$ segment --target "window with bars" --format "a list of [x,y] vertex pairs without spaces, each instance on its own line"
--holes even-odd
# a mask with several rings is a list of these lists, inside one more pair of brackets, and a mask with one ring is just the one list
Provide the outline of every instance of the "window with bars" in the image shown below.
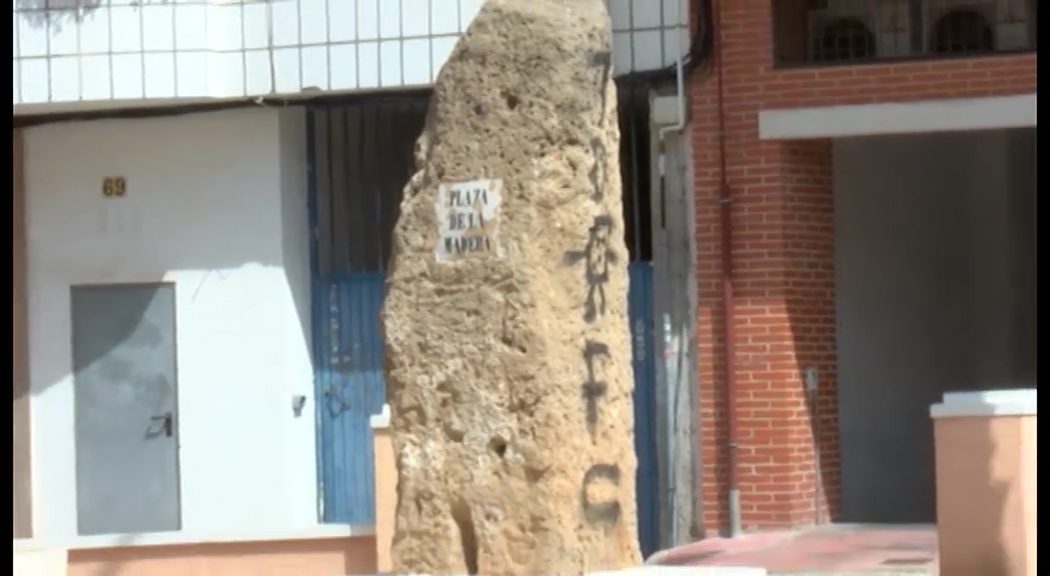
[[874,57],[876,53],[874,36],[864,23],[855,19],[843,18],[823,28],[814,40],[813,55],[813,60],[821,62],[866,59]]
[[969,10],[958,10],[949,12],[940,17],[935,24],[931,40],[933,52],[939,54],[992,52],[996,45],[994,33],[991,26],[980,13]]
[[954,56],[1031,51],[1036,49],[1037,29],[1037,0],[773,0],[772,7],[775,62],[779,65],[828,65],[914,58],[934,58]]

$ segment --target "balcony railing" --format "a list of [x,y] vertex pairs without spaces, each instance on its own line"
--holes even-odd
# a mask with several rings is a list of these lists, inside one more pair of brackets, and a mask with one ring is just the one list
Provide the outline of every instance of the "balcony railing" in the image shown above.
[[1031,51],[1036,49],[1037,0],[773,0],[774,61],[779,65],[829,65],[915,58],[941,58],[959,55],[972,55]]

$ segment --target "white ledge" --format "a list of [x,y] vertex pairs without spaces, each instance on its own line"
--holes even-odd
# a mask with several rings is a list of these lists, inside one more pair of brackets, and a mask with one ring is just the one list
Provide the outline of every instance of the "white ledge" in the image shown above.
[[179,545],[321,539],[374,536],[375,531],[372,525],[321,524],[314,526],[309,526],[284,530],[209,533],[181,531],[154,533],[86,536],[74,536],[67,538],[50,538],[14,539],[14,548],[15,552],[26,552],[56,549],[79,549]]
[[370,416],[370,424],[373,429],[387,429],[390,425],[390,409],[389,404],[384,404],[381,413]]
[[1037,126],[1037,94],[1021,95],[870,104],[844,105],[766,110],[759,112],[759,137],[763,140],[830,138],[895,134],[904,134],[1032,127]]
[[999,390],[977,392],[945,393],[942,402],[931,406],[930,413],[933,418],[1012,416],[1024,416],[1037,415],[1037,389],[1027,389]]

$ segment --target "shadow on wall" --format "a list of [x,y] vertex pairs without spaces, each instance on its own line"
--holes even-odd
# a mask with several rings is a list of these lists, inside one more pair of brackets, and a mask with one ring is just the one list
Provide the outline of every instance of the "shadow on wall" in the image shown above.
[[[765,527],[803,525],[816,522],[816,510],[807,510],[804,498],[820,499],[821,520],[827,522],[837,508],[837,494],[800,496],[812,486],[837,487],[837,415],[834,411],[836,376],[834,322],[829,311],[834,309],[833,232],[830,223],[833,200],[830,188],[830,141],[776,142],[783,164],[797,162],[799,166],[785,166],[769,177],[779,179],[777,196],[739,191],[731,202],[733,231],[752,235],[758,248],[745,248],[745,237],[734,238],[733,262],[735,396],[734,416],[737,420],[736,470],[738,487],[769,483],[770,469],[803,485],[791,492],[770,495],[744,491],[741,496],[742,531],[754,530],[754,515],[765,515]],[[701,354],[708,353],[711,370],[710,400],[705,400],[701,420],[716,423],[705,434],[704,478],[717,478],[712,491],[704,493],[705,518],[721,536],[729,536],[729,481],[731,455],[725,353],[725,302],[722,291],[721,264],[712,275],[701,274]],[[816,368],[820,386],[815,404],[805,390],[804,375],[807,368]],[[752,212],[762,214],[758,227],[742,227],[742,215]],[[815,440],[819,459],[809,459],[805,444]],[[723,223],[714,215],[710,219],[717,237]],[[802,438],[799,428],[806,420],[813,433]],[[717,259],[723,241],[718,240],[709,257]],[[718,191],[714,188],[707,200],[715,201]],[[829,224],[815,216],[826,213]],[[703,341],[712,343],[706,351]]]
[[1030,498],[1021,475],[1031,474],[1031,483],[1035,481],[1034,445],[1029,455],[1034,459],[1030,467],[1022,461],[1029,443],[1025,438],[1023,418],[1009,416],[992,418],[944,418],[935,423],[937,440],[937,504],[940,545],[940,573],[963,576],[1005,575],[1027,573],[1019,563],[1034,557],[1035,551],[1029,553],[1027,547],[1034,546],[1034,540],[1020,531],[1025,530],[1024,509],[1036,505],[1025,500]]
[[[99,9],[106,0],[15,0],[15,11],[33,27],[49,27],[58,33],[66,24],[78,24],[90,16],[94,11]],[[150,1],[143,2],[131,2],[136,6]],[[154,0],[158,3],[165,3],[167,0]]]
[[[72,24],[76,25],[91,17],[93,13],[103,7],[110,0],[15,0],[15,10],[32,26],[40,28],[49,27],[56,32],[60,32],[64,26]],[[173,0],[131,0],[128,4],[133,7],[138,7],[150,4],[168,4]],[[270,0],[239,0],[240,4],[266,2]]]
[[[789,322],[798,386],[802,389],[815,461],[810,463],[813,508],[809,517],[793,518],[795,522],[829,523],[838,520],[840,507],[839,484],[839,426],[837,409],[838,381],[835,311],[835,240],[833,220],[834,204],[832,169],[832,142],[828,140],[781,143],[787,167],[783,168],[784,204],[804,214],[790,214],[784,218],[783,255],[785,274],[782,296]],[[805,216],[818,215],[823,219],[808,223]]]
[[[276,140],[278,133],[263,110],[248,109],[135,120],[105,120],[40,126],[24,130],[26,196],[31,199],[25,218],[30,230],[29,286],[37,303],[67,303],[56,310],[48,306],[30,305],[30,349],[41,342],[41,332],[70,324],[70,286],[175,282],[179,313],[189,302],[228,317],[233,325],[272,311],[239,305],[245,290],[254,289],[255,275],[283,271],[296,310],[304,344],[310,342],[308,245],[305,165],[300,178],[287,178],[288,165],[282,165],[280,193],[269,172],[260,172],[260,154],[271,160],[273,150],[261,146],[258,153],[245,153],[243,142]],[[59,342],[46,361],[34,361],[30,378],[34,397],[72,375],[65,368],[73,368],[68,342]],[[115,201],[71,193],[96,178],[97,165],[114,167],[126,177],[129,189],[126,208],[105,203]],[[136,318],[125,317],[123,338],[113,335],[113,341],[120,344],[139,326],[147,302],[143,302]],[[64,171],[50,170],[52,158],[80,158]],[[208,296],[209,289],[236,282],[237,288],[216,296]],[[218,348],[235,345],[216,334],[209,334]],[[206,134],[212,146],[194,146]],[[267,202],[261,201],[260,185],[267,187]],[[180,344],[190,334],[178,326]],[[109,140],[114,143],[100,148],[96,142]],[[60,241],[75,235],[77,242]],[[282,162],[290,152],[281,149]]]
[[[69,377],[75,378],[78,372],[90,367],[98,361],[106,358],[122,344],[129,343],[136,332],[145,325],[148,329],[149,322],[144,322],[144,315],[152,300],[140,300],[132,302],[126,301],[121,310],[122,318],[116,329],[120,332],[106,335],[113,340],[104,348],[92,350],[90,357],[77,358],[72,372],[56,371],[55,363],[48,363],[43,367],[51,370],[40,370],[39,362],[33,366],[35,374],[31,381],[16,382],[14,386],[14,400],[16,404],[28,396],[37,396]],[[139,285],[147,288],[151,284],[162,285],[169,271],[157,271],[155,281],[142,283],[117,281],[109,283],[83,284],[82,287],[111,287],[116,288]],[[292,295],[298,310],[309,310],[308,295],[301,290],[292,290]],[[209,270],[198,284],[202,284],[212,281],[223,281],[224,270]],[[300,314],[300,327],[302,331],[302,342],[310,342],[308,311],[307,314]],[[193,291],[193,284],[179,282],[172,282],[180,294],[185,291]],[[236,320],[236,313],[231,310],[231,322]],[[170,272],[179,272],[178,268],[173,268]],[[246,266],[257,265],[250,261]],[[67,297],[70,286],[66,286]]]
[[[755,529],[758,522],[766,529],[834,521],[838,512],[837,371],[834,311],[835,303],[833,200],[831,185],[831,141],[824,140],[766,143],[767,153],[776,158],[777,169],[763,178],[767,183],[753,190],[740,186],[734,193],[731,218],[734,228],[733,265],[735,394],[733,412],[737,422],[736,468],[744,533]],[[725,535],[729,520],[730,424],[727,412],[724,303],[721,264],[709,274],[700,273],[701,353],[707,355],[711,372],[710,400],[705,399],[701,419],[717,424],[704,433],[705,477],[719,479],[704,492],[705,517]],[[698,211],[698,226],[711,225],[713,242],[701,250],[717,261],[721,247],[721,218]],[[818,389],[812,396],[806,392],[804,374],[812,367],[818,378]],[[713,185],[700,195],[697,202],[716,201],[720,191]],[[769,493],[767,487],[773,481],[786,488]],[[730,149],[730,165],[741,160]],[[728,185],[737,186],[730,171]]]

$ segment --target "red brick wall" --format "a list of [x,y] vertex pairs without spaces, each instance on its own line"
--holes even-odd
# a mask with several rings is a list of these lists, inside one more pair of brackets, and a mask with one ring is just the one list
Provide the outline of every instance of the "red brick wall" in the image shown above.
[[[1036,91],[1036,54],[825,68],[773,69],[771,2],[739,0],[721,8],[727,179],[731,193],[735,298],[735,372],[737,384],[738,474],[744,530],[813,523],[818,502],[824,519],[837,514],[839,486],[835,324],[833,200],[831,190],[831,146],[829,141],[775,142],[758,140],[758,111],[766,109],[1031,93]],[[722,360],[721,229],[719,214],[720,178],[718,140],[717,78],[714,69],[696,71],[691,83],[691,129],[696,206],[699,297],[699,346],[703,472],[704,531],[710,534],[726,528],[726,404],[723,392],[725,373]],[[816,412],[811,411],[803,389],[802,371],[810,365],[821,370]],[[818,455],[822,472],[816,473]]]

